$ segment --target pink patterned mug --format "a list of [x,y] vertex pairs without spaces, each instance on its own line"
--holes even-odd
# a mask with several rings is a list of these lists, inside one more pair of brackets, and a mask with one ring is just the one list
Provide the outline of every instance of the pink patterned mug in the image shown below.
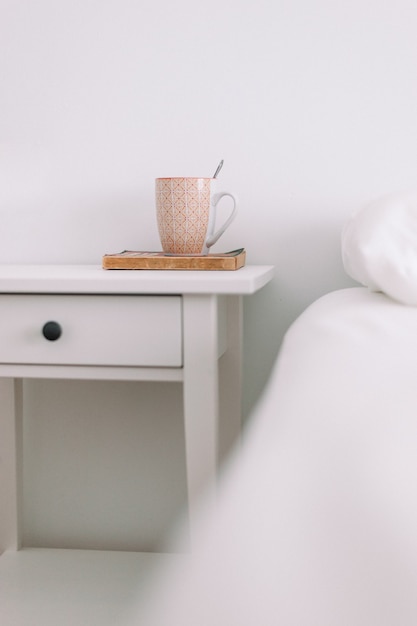
[[[155,182],[157,222],[163,251],[167,253],[204,255],[208,254],[210,247],[217,242],[236,216],[238,201],[234,194],[227,192],[216,192],[216,179],[210,178],[173,177],[175,178],[157,178]],[[233,207],[229,216],[220,228],[215,232],[216,212],[218,203],[225,195],[233,199]]]

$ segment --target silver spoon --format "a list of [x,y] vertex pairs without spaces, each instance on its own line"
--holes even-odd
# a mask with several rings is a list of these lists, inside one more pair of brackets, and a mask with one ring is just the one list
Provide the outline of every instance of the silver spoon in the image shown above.
[[214,179],[217,178],[218,175],[223,166],[224,160],[221,160],[215,172],[213,177]]

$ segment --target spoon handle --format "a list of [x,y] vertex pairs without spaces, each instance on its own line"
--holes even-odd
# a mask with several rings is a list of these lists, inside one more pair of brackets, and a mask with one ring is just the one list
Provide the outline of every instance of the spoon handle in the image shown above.
[[218,175],[223,166],[224,160],[221,160],[214,174],[213,178],[217,178]]

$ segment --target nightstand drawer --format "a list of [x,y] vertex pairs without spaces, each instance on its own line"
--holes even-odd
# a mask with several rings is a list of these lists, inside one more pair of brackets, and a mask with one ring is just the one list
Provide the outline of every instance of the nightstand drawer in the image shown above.
[[180,296],[44,295],[0,295],[0,363],[88,365],[113,365],[155,367],[182,367],[182,309]]

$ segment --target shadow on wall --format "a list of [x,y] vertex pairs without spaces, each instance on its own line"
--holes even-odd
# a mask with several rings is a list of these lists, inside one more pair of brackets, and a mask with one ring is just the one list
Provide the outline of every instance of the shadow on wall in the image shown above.
[[243,366],[243,416],[244,422],[248,419],[267,382],[273,366],[278,354],[281,341],[281,334],[278,323],[282,309],[282,298],[276,285],[276,278],[259,292],[250,297],[244,299]]
[[65,263],[72,264],[87,263],[100,264],[103,253],[119,251],[123,249],[152,249],[159,244],[152,181],[141,183],[138,177],[128,176],[119,180],[109,172],[109,164],[84,154],[84,161],[80,162],[68,149],[22,143],[0,142],[0,168],[2,175],[0,190],[0,206],[3,227],[0,233],[0,263]]
[[152,198],[139,193],[123,193],[115,191],[104,196],[70,193],[65,197],[55,197],[41,203],[24,204],[17,206],[11,203],[3,208],[6,227],[0,236],[1,252],[0,262],[19,263],[85,263],[100,264],[102,255],[111,252],[118,252],[124,249],[152,249],[159,244],[157,228]]
[[264,242],[263,248],[268,251],[268,258],[253,259],[249,262],[273,264],[275,268],[275,277],[268,285],[255,295],[244,300],[244,337],[243,370],[244,378],[243,401],[243,415],[246,422],[260,398],[270,375],[272,367],[278,355],[284,335],[295,319],[314,301],[329,292],[358,285],[345,272],[342,261],[340,241],[344,218],[330,220],[324,215],[321,220],[313,223],[301,223],[297,221],[283,228],[279,242],[271,240]]

